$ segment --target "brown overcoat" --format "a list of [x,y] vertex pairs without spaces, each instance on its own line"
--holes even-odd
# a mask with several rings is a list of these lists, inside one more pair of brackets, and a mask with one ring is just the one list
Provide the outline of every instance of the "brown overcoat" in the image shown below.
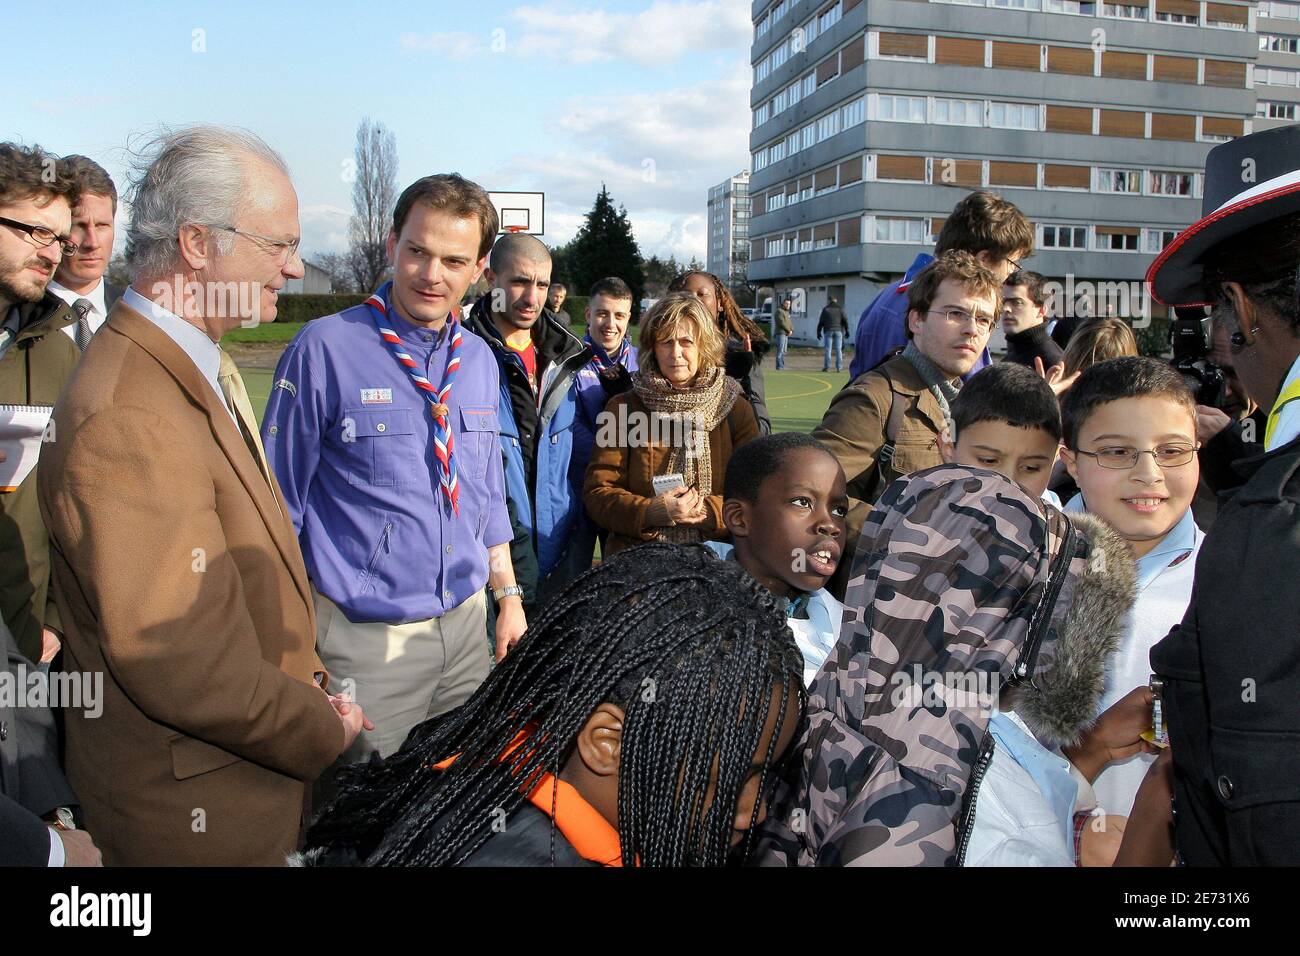
[[103,676],[102,715],[84,707],[67,710],[67,775],[85,810],[86,825],[109,865],[279,865],[297,845],[307,785],[343,751],[344,729],[320,686],[325,674],[314,647],[315,621],[308,580],[292,524],[280,508],[225,405],[183,350],[155,324],[119,302],[83,357],[55,409],[56,437],[41,453],[39,485],[41,510],[50,533],[54,587],[64,628],[65,669]]

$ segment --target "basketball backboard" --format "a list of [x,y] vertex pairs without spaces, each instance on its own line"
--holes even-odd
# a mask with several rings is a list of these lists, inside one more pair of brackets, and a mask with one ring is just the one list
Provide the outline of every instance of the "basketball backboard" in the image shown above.
[[544,192],[527,192],[495,191],[488,194],[497,211],[499,219],[499,232],[521,232],[534,235],[544,234]]

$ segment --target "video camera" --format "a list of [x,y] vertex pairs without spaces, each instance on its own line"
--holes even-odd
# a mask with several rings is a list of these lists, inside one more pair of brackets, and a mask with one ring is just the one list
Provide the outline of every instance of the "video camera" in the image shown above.
[[1197,404],[1221,409],[1227,403],[1227,381],[1222,369],[1209,359],[1211,348],[1211,318],[1208,308],[1199,306],[1176,307],[1171,330],[1173,353],[1172,363],[1194,394]]

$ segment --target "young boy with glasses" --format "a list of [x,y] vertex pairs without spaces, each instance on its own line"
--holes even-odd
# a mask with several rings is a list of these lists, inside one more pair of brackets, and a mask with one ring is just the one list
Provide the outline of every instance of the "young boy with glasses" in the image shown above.
[[1194,522],[1190,507],[1199,478],[1196,401],[1179,374],[1167,363],[1144,357],[1120,357],[1088,367],[1062,399],[1063,441],[1061,456],[1081,492],[1065,506],[1067,511],[1087,511],[1107,521],[1129,542],[1138,561],[1138,595],[1116,654],[1109,660],[1099,712],[1120,704],[1107,720],[1099,721],[1079,745],[1065,752],[1083,776],[1093,782],[1099,804],[1109,814],[1128,815],[1146,771],[1154,759],[1154,748],[1113,729],[1130,725],[1117,711],[1151,707],[1149,650],[1182,620],[1190,599],[1196,555],[1205,536]]

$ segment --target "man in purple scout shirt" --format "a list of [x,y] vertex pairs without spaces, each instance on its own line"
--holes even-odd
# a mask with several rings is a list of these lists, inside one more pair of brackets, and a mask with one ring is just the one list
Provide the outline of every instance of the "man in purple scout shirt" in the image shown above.
[[377,728],[360,736],[341,762],[364,759],[375,749],[384,757],[398,749],[413,725],[463,704],[489,672],[484,585],[490,583],[497,606],[497,644],[509,647],[525,632],[526,621],[508,550],[512,534],[505,500],[498,420],[499,385],[496,361],[482,340],[464,330],[452,310],[483,271],[499,222],[485,190],[457,175],[434,175],[416,181],[399,197],[387,246],[394,277],[366,303],[311,322],[295,337],[278,364],[262,430],[268,460],[280,481],[316,594],[318,651],[341,687],[350,688]]

